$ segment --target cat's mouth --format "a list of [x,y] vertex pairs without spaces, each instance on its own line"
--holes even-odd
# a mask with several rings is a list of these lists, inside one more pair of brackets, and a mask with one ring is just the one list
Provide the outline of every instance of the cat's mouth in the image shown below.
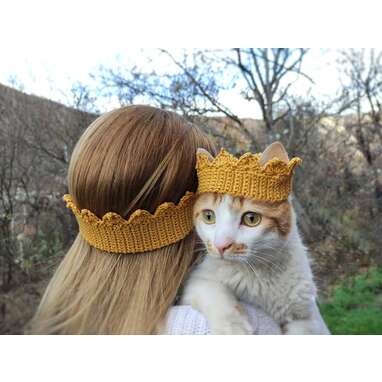
[[244,262],[246,261],[247,257],[246,253],[241,253],[243,252],[238,253],[224,252],[225,253],[214,252],[212,253],[208,253],[208,255],[216,259],[220,260],[238,262]]

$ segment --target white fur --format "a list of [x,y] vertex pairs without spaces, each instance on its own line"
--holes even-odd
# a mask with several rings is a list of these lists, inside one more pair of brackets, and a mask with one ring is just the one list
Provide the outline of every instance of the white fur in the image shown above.
[[[261,224],[257,227],[248,227],[240,224],[240,216],[236,216],[230,207],[233,199],[228,195],[224,195],[222,201],[215,210],[216,224],[205,224],[200,219],[195,221],[197,233],[204,243],[214,243],[202,262],[193,269],[184,288],[181,303],[191,305],[207,317],[213,334],[250,334],[252,330],[247,316],[241,308],[239,301],[260,306],[278,322],[286,334],[310,334],[317,333],[317,326],[312,323],[312,312],[315,304],[316,290],[306,251],[299,235],[294,212],[292,210],[292,228],[286,238],[273,231],[267,233]],[[221,256],[213,247],[225,240],[246,244],[255,251],[238,256]],[[256,258],[256,253],[261,253],[262,260]]]

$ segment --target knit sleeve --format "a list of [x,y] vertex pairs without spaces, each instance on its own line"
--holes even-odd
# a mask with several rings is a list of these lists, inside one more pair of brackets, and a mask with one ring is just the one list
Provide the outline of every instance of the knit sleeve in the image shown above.
[[[177,335],[204,335],[211,334],[206,318],[200,313],[188,305],[178,305],[171,308],[168,314],[166,330],[166,334]],[[281,334],[281,330],[274,320],[260,309],[244,304],[246,310],[254,330],[254,334]]]
[[[177,306],[173,306],[168,313],[166,325],[166,334],[177,335],[204,335],[211,334],[207,320],[203,315],[188,305],[179,305]],[[282,334],[280,327],[270,316],[265,313],[262,309],[245,304],[244,305],[253,328],[253,334],[260,335],[271,335]],[[313,309],[313,318],[317,333],[324,334],[330,334],[328,329],[320,314],[319,310],[315,302],[314,304]]]

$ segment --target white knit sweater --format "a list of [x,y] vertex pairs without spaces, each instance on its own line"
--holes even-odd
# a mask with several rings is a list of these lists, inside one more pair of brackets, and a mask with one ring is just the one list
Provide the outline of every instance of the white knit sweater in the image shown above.
[[[195,310],[191,306],[185,305],[178,305],[171,308],[168,314],[167,321],[166,334],[177,335],[203,335],[210,334],[210,330],[206,319],[202,314]],[[254,307],[244,304],[253,327],[254,334],[273,334],[281,334],[280,328],[275,321],[259,308]],[[315,322],[320,333],[330,334],[322,318],[316,305],[315,304],[314,311]]]

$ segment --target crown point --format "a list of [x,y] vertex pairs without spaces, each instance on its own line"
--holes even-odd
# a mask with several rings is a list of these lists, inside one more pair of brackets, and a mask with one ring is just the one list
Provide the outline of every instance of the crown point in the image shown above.
[[269,159],[263,166],[261,163],[262,154],[245,153],[240,158],[236,158],[223,148],[211,162],[204,158],[198,162],[197,168],[199,184],[198,192],[216,192],[248,197],[261,200],[279,201],[287,199],[291,189],[291,179],[293,175],[293,168],[302,161],[300,158],[294,158],[286,161],[281,158],[274,157]]
[[[170,202],[162,203],[153,214],[145,210],[137,210],[133,212],[127,220],[115,212],[108,212],[101,219],[90,211],[86,209],[81,210],[74,204],[70,195],[65,195],[63,198],[66,203],[68,208],[72,210],[79,224],[81,233],[85,240],[91,245],[106,252],[119,253],[135,253],[153,250],[166,246],[182,239],[192,230],[192,210],[194,193],[188,191],[177,204]],[[132,240],[132,237],[139,238],[139,240]]]

